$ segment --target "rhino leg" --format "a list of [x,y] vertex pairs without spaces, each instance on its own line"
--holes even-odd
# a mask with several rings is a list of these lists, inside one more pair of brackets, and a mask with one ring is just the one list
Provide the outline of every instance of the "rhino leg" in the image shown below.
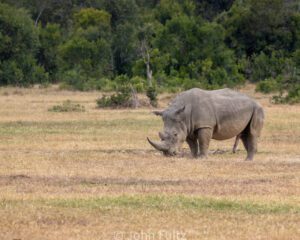
[[246,161],[250,161],[253,160],[254,154],[256,153],[257,149],[257,137],[254,135],[249,132],[251,131],[248,131],[248,132],[241,135],[241,138],[245,148],[247,152],[247,154]]
[[213,132],[211,128],[202,128],[198,130],[198,138],[200,153],[200,158],[204,158],[207,157],[208,150],[210,141],[212,137],[212,134]]
[[256,153],[257,149],[257,137],[251,134],[249,134],[248,137],[247,142],[248,140],[248,145],[247,156],[246,160],[251,160],[249,161],[253,160],[254,154]]
[[246,147],[247,152],[247,156],[246,160],[253,160],[254,155],[257,151],[257,140],[260,135],[264,122],[264,113],[263,109],[259,106],[257,106],[254,111],[251,121],[248,127],[246,128],[245,133],[246,133],[243,142],[245,141],[244,145],[248,147]]
[[196,158],[198,154],[199,149],[198,144],[198,142],[196,138],[194,139],[190,138],[187,138],[186,140],[190,148],[192,155],[192,156]]
[[236,152],[239,142],[241,135],[240,133],[238,136],[237,134],[235,141],[232,152],[235,153],[236,153]]

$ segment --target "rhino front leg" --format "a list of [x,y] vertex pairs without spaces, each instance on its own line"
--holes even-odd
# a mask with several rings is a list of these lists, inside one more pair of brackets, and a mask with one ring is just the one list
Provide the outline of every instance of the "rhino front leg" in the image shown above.
[[198,154],[199,149],[198,144],[197,138],[194,139],[188,138],[186,140],[190,148],[192,155],[192,156],[196,158]]
[[198,130],[198,138],[200,153],[200,158],[204,158],[207,157],[208,150],[210,141],[212,137],[212,134],[213,132],[211,128],[202,128]]

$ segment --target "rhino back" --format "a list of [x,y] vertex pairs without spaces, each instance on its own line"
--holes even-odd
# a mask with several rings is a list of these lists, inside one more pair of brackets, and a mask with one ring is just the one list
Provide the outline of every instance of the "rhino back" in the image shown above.
[[255,101],[245,95],[229,89],[224,89],[209,91],[194,88],[180,94],[171,102],[170,108],[177,108],[184,105],[186,106],[185,112],[187,129],[191,135],[196,129],[207,127],[212,128],[214,131],[213,138],[220,140],[227,139],[235,136],[244,130],[251,118],[253,113],[253,110],[256,105]]

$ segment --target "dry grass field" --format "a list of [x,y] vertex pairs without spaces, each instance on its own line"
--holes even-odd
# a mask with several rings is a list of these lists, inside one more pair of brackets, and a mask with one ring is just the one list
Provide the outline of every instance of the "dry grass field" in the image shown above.
[[[10,240],[17,239],[94,239],[135,240],[170,239],[174,240],[185,239],[300,239],[300,106],[274,105],[269,102],[269,97],[254,93],[253,86],[247,86],[243,91],[256,98],[265,107],[266,119],[264,130],[259,143],[259,151],[253,162],[244,162],[246,154],[241,143],[236,154],[230,153],[235,139],[224,141],[212,141],[209,156],[206,160],[196,160],[191,158],[186,145],[181,156],[166,158],[151,148],[146,140],[147,136],[158,140],[157,132],[162,128],[162,120],[151,113],[151,109],[123,110],[97,110],[95,100],[102,94],[95,92],[87,93],[60,91],[53,87],[46,89],[30,89],[0,88],[0,239]],[[86,112],[48,112],[49,107],[60,104],[67,99],[85,106]],[[160,99],[160,106],[165,107],[171,95],[163,95]]]

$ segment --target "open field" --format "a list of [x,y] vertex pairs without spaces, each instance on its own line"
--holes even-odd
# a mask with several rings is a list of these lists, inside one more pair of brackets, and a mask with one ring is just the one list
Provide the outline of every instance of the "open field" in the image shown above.
[[[155,239],[300,239],[300,106],[278,105],[270,105],[268,97],[254,93],[252,85],[242,90],[256,98],[265,106],[266,118],[264,130],[259,143],[259,151],[253,162],[244,162],[246,154],[241,143],[236,154],[230,153],[235,139],[211,142],[209,159],[203,160],[191,159],[186,144],[182,156],[166,158],[152,149],[146,140],[147,136],[158,140],[157,132],[162,128],[162,120],[151,113],[151,109],[126,110],[97,110],[95,101],[101,94],[96,92],[86,93],[59,91],[53,88],[45,89],[28,89],[0,88],[0,239]],[[84,106],[87,111],[60,113],[47,111],[54,105],[61,104],[67,98]],[[170,95],[162,95],[160,103],[161,107],[165,106],[170,99]]]

